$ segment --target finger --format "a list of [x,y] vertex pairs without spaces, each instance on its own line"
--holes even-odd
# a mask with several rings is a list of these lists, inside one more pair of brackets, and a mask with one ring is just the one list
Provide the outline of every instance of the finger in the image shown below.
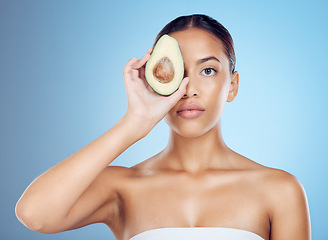
[[141,67],[143,68],[140,68],[139,73],[140,78],[145,79],[145,67]]
[[124,69],[128,68],[132,68],[133,64],[134,64],[138,61],[137,57],[134,57],[128,61],[125,66]]
[[147,61],[149,60],[150,56],[149,52],[148,54],[147,52],[141,59],[132,65],[132,68],[137,70],[144,66]]
[[152,48],[149,48],[144,56],[138,61],[132,65],[132,68],[137,69],[138,69],[145,65],[145,63],[149,60],[151,51],[152,51]]
[[127,79],[131,79],[131,71],[132,67],[131,67],[137,60],[137,58],[135,57],[131,59],[130,59],[125,66],[123,70],[123,75],[125,80]]
[[123,70],[123,74],[129,72],[131,70],[132,66],[137,60],[137,59],[138,58],[134,57],[128,61],[125,66]]

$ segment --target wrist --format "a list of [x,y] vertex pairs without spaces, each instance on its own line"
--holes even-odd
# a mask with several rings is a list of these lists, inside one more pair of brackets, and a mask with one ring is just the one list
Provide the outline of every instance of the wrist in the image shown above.
[[140,140],[141,139],[148,135],[148,134],[151,130],[156,124],[152,124],[148,119],[142,116],[130,113],[127,112],[122,118],[120,121],[130,133],[132,137],[136,139],[136,141]]

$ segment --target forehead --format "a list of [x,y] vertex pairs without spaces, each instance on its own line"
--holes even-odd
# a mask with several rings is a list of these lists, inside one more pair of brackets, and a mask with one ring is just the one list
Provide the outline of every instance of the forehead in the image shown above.
[[184,30],[180,31],[169,34],[170,36],[175,38],[179,43],[182,53],[184,57],[190,57],[192,56],[199,59],[204,57],[211,56],[217,56],[220,60],[227,57],[225,56],[224,49],[222,42],[218,38],[212,34],[204,30],[197,28],[191,28]]

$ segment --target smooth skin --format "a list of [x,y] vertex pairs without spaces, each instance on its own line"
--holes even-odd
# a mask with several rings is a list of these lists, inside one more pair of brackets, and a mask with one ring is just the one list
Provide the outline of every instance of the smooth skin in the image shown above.
[[[21,222],[34,231],[46,233],[54,233],[82,227],[94,223],[106,223],[118,240],[127,240],[137,234],[147,230],[166,227],[225,227],[243,229],[257,234],[267,240],[311,240],[309,212],[305,193],[302,186],[296,178],[287,172],[262,166],[228,148],[224,142],[221,130],[221,118],[226,102],[232,102],[238,93],[239,79],[239,72],[230,73],[229,62],[221,43],[215,36],[201,29],[192,28],[169,34],[179,41],[185,64],[185,77],[178,91],[168,97],[159,96],[147,85],[144,76],[144,67],[151,53],[151,48],[139,61],[136,57],[127,62],[123,72],[128,101],[128,110],[121,120],[101,136],[80,150],[47,171],[31,183],[17,203],[16,213]],[[155,156],[130,168],[113,166],[108,166],[116,157],[134,143],[146,136],[163,117],[170,127],[170,137],[167,147]],[[185,119],[178,116],[177,111],[185,103],[195,103],[206,110],[197,119]],[[199,60],[213,56],[219,60],[211,59],[201,62]]]

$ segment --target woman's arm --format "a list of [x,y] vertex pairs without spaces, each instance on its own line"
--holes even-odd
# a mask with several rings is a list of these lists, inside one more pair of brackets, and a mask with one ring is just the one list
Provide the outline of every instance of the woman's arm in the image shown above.
[[[117,156],[132,144],[137,141],[139,137],[136,131],[140,126],[135,120],[124,116],[117,124],[101,136],[86,146],[63,161],[53,167],[36,179],[26,190],[17,204],[16,208],[16,212],[18,219],[29,228],[35,231],[49,233],[63,231],[73,227],[85,217],[88,217],[87,213],[93,212],[107,201],[111,201],[115,200],[115,192],[102,192],[97,190],[101,188],[101,182],[96,178],[105,179],[104,174],[108,171],[103,171]],[[89,192],[98,192],[97,197],[86,193],[87,199],[80,199],[81,196],[93,181],[93,187],[89,189]],[[86,205],[72,211],[74,216],[70,214],[70,210],[79,205],[78,199]]]
[[279,178],[273,189],[274,196],[272,196],[272,204],[273,202],[271,221],[271,233],[270,240],[310,240],[311,238],[310,218],[306,194],[300,182],[292,175],[288,173],[281,171],[279,175]]
[[156,125],[184,94],[186,90],[187,81],[184,80],[178,91],[169,97],[164,97],[157,94],[148,86],[144,78],[144,66],[150,55],[151,49],[140,60],[133,58],[126,65],[123,72],[128,100],[128,108],[124,117],[110,129],[101,136],[89,144],[44,173],[30,184],[16,205],[16,214],[20,221],[32,230],[45,233],[53,233],[76,228],[96,222],[110,222],[117,206],[117,192],[111,183],[116,181],[118,170],[112,167],[107,167],[112,161],[131,145],[148,134],[151,129]]

